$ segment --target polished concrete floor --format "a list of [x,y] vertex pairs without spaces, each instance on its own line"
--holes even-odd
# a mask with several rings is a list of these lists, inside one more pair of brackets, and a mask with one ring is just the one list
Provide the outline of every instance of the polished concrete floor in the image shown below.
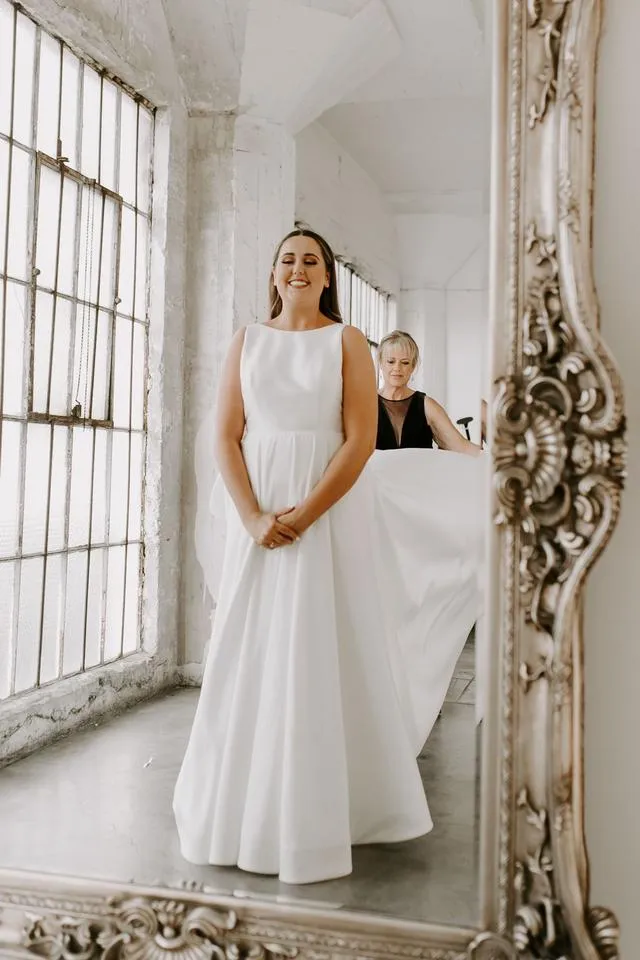
[[0,866],[111,880],[174,884],[190,879],[222,893],[366,910],[409,919],[472,925],[477,921],[477,863],[478,831],[473,693],[473,649],[467,646],[461,658],[439,721],[422,753],[419,762],[435,826],[430,835],[410,842],[353,848],[353,873],[348,878],[305,886],[287,886],[276,880],[226,868],[192,866],[180,856],[171,808],[172,790],[184,750],[198,694],[195,689],[179,689],[136,707],[106,723],[87,728],[0,771]]

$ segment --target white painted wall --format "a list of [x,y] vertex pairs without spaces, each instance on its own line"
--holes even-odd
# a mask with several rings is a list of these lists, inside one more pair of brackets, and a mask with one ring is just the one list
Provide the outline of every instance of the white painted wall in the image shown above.
[[305,221],[327,239],[336,254],[344,256],[356,265],[359,273],[375,285],[396,296],[399,290],[398,247],[394,220],[377,185],[336,140],[317,122],[304,129],[296,138],[296,218]]
[[397,322],[397,327],[408,332],[417,343],[421,358],[419,366],[412,379],[412,385],[425,392],[445,406],[447,398],[447,337],[446,294],[444,290],[431,289],[401,290]]
[[594,260],[603,334],[624,376],[628,417],[629,473],[620,522],[611,544],[592,575],[587,593],[585,621],[586,693],[586,822],[592,873],[592,902],[607,905],[617,912],[622,928],[621,957],[631,958],[637,954],[637,915],[640,902],[640,832],[635,802],[640,794],[640,751],[637,744],[640,727],[640,633],[638,608],[640,539],[640,260],[638,252],[638,226],[640,222],[640,184],[637,161],[640,154],[640,113],[637,102],[640,74],[636,40],[640,34],[640,5],[634,0],[618,0],[605,4],[604,30],[600,49],[597,107],[597,148],[594,241]]
[[454,424],[460,417],[473,416],[474,420],[470,427],[471,439],[475,442],[480,442],[480,398],[488,395],[485,381],[487,338],[487,290],[448,289],[445,294],[446,322],[446,409]]
[[[487,393],[486,383],[488,259],[488,219],[481,211],[475,214],[446,212],[446,207],[469,206],[469,197],[459,198],[452,196],[446,202],[433,200],[444,206],[438,213],[403,215],[396,216],[403,288],[401,295],[398,325],[412,334],[421,351],[422,363],[415,377],[415,385],[443,404],[454,422],[462,416],[474,416],[470,438],[479,442],[479,399]],[[482,197],[477,197],[477,205],[481,207]]]

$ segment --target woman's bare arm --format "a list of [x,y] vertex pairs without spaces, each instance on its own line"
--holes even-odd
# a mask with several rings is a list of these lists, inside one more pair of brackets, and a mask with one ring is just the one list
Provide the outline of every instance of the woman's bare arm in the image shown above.
[[251,515],[260,511],[251,486],[241,447],[241,443],[245,428],[245,416],[240,381],[240,363],[244,341],[245,330],[241,329],[234,335],[224,362],[218,392],[215,427],[215,448],[216,458],[223,480],[243,522]]
[[482,452],[482,448],[463,437],[452,422],[443,407],[431,397],[425,397],[425,414],[439,448],[475,456],[479,456]]
[[343,425],[345,440],[331,461],[321,479],[304,501],[286,514],[281,515],[280,519],[299,533],[303,532],[345,495],[356,482],[369,458],[375,449],[378,409],[376,377],[368,343],[363,334],[354,327],[345,326],[342,334],[343,354]]

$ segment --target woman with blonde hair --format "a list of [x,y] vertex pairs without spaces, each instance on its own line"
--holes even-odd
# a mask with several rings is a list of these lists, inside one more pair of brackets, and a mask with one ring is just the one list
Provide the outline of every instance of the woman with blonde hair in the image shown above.
[[407,332],[396,330],[383,337],[378,348],[378,363],[383,382],[378,398],[378,422],[376,448],[380,450],[416,448],[428,449],[433,447],[434,439],[439,449],[479,456],[481,448],[463,437],[452,422],[443,407],[434,399],[420,391],[410,389],[409,382],[419,363],[419,349],[414,339]]

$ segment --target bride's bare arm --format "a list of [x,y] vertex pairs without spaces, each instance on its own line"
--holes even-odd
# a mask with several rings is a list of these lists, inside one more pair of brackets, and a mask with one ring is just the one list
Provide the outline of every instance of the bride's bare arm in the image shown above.
[[443,407],[431,397],[425,397],[425,415],[439,447],[443,449],[475,456],[479,456],[482,452],[482,448],[463,437],[452,422]]
[[342,332],[343,354],[343,425],[345,440],[331,461],[321,479],[305,500],[290,512],[279,518],[299,533],[303,532],[347,493],[355,483],[375,448],[378,410],[376,377],[368,343],[363,334],[354,327],[346,326]]
[[260,511],[251,486],[241,447],[241,443],[245,427],[245,417],[240,382],[240,362],[244,340],[245,330],[241,329],[235,334],[231,342],[222,370],[218,393],[215,429],[215,450],[217,463],[224,482],[243,522],[252,515]]
[[243,525],[257,542],[274,542],[276,546],[292,542],[295,538],[292,531],[276,520],[275,516],[262,514],[251,485],[241,445],[245,427],[245,416],[240,379],[240,364],[245,332],[244,328],[234,335],[223,367],[219,388],[216,414],[215,437],[215,450],[217,463],[225,485],[235,505]]

